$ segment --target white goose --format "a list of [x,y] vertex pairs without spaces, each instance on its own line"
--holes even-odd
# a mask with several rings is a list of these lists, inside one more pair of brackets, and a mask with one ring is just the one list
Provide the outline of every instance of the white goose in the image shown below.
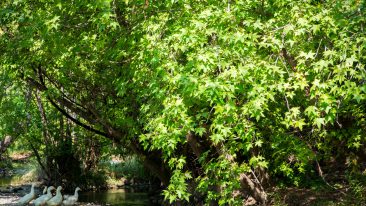
[[47,186],[44,186],[44,190],[43,190],[42,194],[46,194],[47,190]]
[[35,198],[35,194],[34,189],[35,183],[33,183],[31,187],[31,189],[30,193],[27,194],[21,198],[17,201],[16,205],[24,205],[28,203]]
[[46,202],[48,206],[58,206],[62,204],[62,200],[63,200],[61,192],[62,188],[61,186],[58,186],[56,191],[56,195],[50,199]]
[[53,186],[49,186],[51,187],[48,187],[47,192],[48,193],[39,197],[35,200],[33,202],[35,206],[44,206],[48,200],[50,200],[52,198],[52,194],[51,191],[55,189]]
[[64,195],[64,199],[63,204],[64,205],[66,206],[73,205],[77,202],[78,198],[78,191],[82,190],[78,187],[75,190],[74,195],[70,196],[66,195]]

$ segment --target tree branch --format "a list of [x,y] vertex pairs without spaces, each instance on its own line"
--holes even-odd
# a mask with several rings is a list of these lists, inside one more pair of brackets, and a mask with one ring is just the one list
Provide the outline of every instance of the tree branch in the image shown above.
[[[76,124],[86,129],[95,133],[103,136],[110,139],[112,138],[106,133],[93,128],[92,127],[81,122],[72,116],[64,110],[54,101],[52,99],[48,94],[47,96],[47,100],[60,112],[65,116]],[[47,91],[47,87],[46,86],[41,84],[33,79],[28,77],[27,80],[29,83],[37,88],[41,91]],[[74,112],[78,114],[79,114],[80,111],[76,111],[76,109],[70,106],[72,105],[70,103],[63,99],[59,99],[55,101],[57,101],[61,104],[69,109]]]
[[111,139],[111,137],[106,133],[93,128],[91,126],[84,124],[75,118],[74,118],[64,110],[60,107],[49,97],[47,97],[47,98],[54,107],[65,116],[76,124],[80,126],[89,131],[91,131],[95,133],[103,136],[109,139]]

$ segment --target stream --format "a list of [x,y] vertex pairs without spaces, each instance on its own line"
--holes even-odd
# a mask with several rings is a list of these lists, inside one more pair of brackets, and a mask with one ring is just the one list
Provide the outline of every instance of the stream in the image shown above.
[[134,192],[122,189],[115,189],[113,190],[99,191],[81,192],[79,196],[79,202],[88,203],[94,203],[102,205],[120,206],[139,205],[137,206],[148,205],[152,205],[149,201],[149,199],[147,193]]
[[[98,191],[91,191],[79,192],[79,198],[78,202],[82,205],[91,205],[114,206],[150,206],[154,205],[149,201],[148,193],[137,190],[129,189],[108,189],[110,190]],[[30,185],[26,185],[22,186],[23,189],[16,193],[12,192],[3,192],[9,189],[9,185],[18,185],[21,181],[21,177],[16,175],[10,177],[8,176],[4,177],[0,177],[0,187],[2,188],[0,191],[0,203],[8,203],[12,202],[16,199],[19,199],[15,196],[22,196],[27,193],[28,193],[30,189]],[[40,193],[41,188],[37,188],[35,193]],[[9,202],[5,201],[9,197]]]

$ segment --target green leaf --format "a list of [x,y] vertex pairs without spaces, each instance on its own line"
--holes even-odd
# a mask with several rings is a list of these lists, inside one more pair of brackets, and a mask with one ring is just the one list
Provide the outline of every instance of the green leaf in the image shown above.
[[314,125],[315,125],[320,129],[323,124],[324,126],[325,120],[324,118],[315,118],[314,121]]
[[295,127],[299,128],[300,130],[301,132],[303,128],[303,126],[308,125],[305,123],[305,119],[301,119],[297,121],[295,121]]
[[213,134],[210,136],[214,144],[218,144],[219,142],[224,140],[224,137],[220,134]]
[[310,106],[306,108],[304,112],[305,112],[305,113],[309,118],[313,119],[318,116],[318,108],[314,106]]
[[261,147],[263,143],[264,142],[260,139],[259,139],[255,141],[254,145],[258,147]]
[[299,56],[300,57],[304,57],[306,59],[314,59],[315,57],[315,53],[314,53],[310,51],[311,52],[304,53],[306,52],[301,52]]
[[199,135],[201,138],[203,135],[206,131],[206,129],[202,127],[198,127],[200,128],[195,128],[195,133]]

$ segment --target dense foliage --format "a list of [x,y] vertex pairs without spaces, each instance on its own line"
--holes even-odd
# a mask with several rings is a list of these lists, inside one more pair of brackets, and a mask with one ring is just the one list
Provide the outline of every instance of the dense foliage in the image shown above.
[[[147,1],[109,0],[87,1],[77,0],[66,3],[62,1],[15,1],[5,0],[0,3],[0,49],[2,90],[1,97],[1,135],[12,135],[17,124],[26,121],[27,114],[40,112],[38,121],[43,127],[36,125],[23,129],[23,137],[41,136],[47,124],[41,116],[63,116],[75,127],[106,138],[140,157],[146,167],[158,176],[165,186],[164,194],[168,201],[215,202],[221,205],[239,205],[249,195],[263,203],[267,201],[266,189],[270,182],[280,181],[301,186],[314,171],[323,178],[322,167],[330,168],[336,163],[344,171],[360,172],[365,169],[366,152],[364,148],[366,129],[366,69],[365,2],[356,0],[340,1],[293,0],[230,1]],[[29,97],[37,102],[37,96],[28,97],[32,91],[38,95],[39,101],[30,108]],[[46,101],[46,115],[42,115],[40,104]],[[55,131],[50,137],[57,138]]]

